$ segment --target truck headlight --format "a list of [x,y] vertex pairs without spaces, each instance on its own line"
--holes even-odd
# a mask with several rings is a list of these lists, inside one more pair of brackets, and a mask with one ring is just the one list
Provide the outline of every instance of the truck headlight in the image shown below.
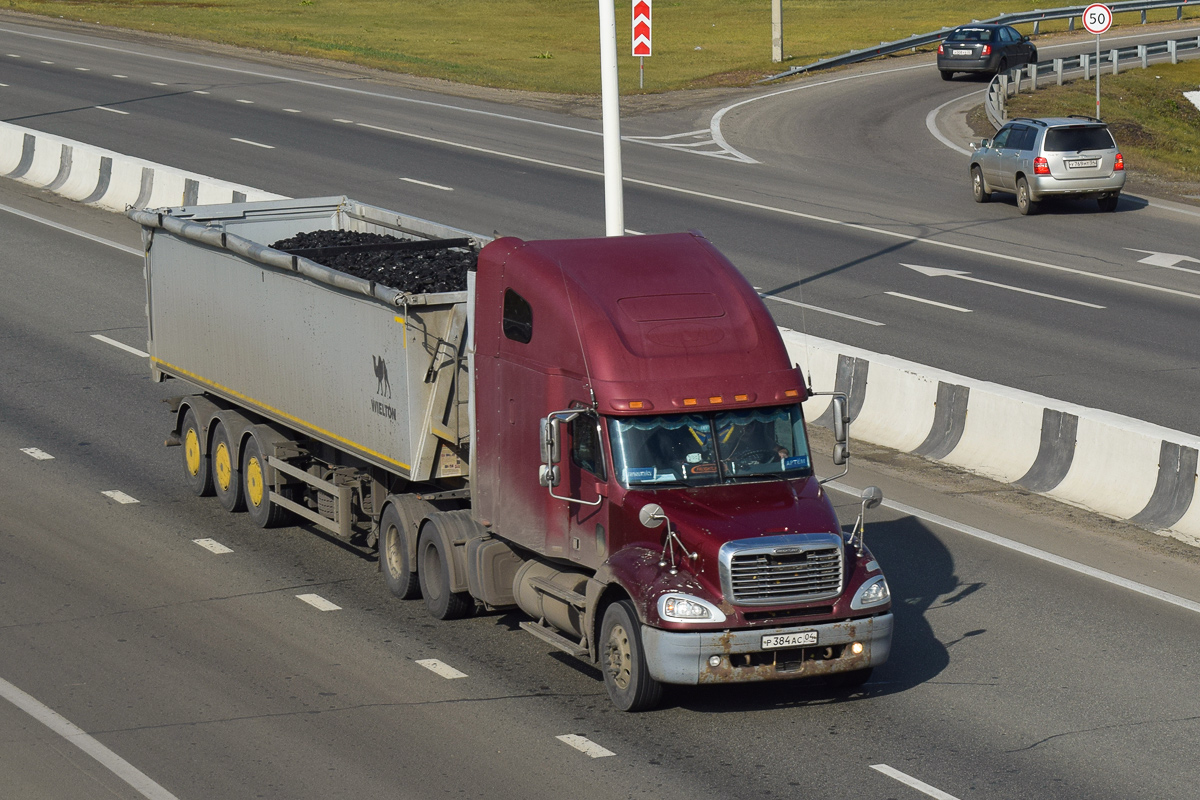
[[882,604],[890,600],[890,591],[884,576],[880,575],[865,582],[859,590],[851,604],[851,609],[861,609]]
[[711,603],[695,596],[677,593],[668,593],[658,599],[658,612],[661,619],[677,622],[725,622],[726,616],[721,610]]

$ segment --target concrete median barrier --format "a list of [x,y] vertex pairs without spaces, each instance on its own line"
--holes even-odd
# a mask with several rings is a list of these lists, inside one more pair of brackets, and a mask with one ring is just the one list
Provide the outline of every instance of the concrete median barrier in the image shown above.
[[[841,391],[850,395],[852,438],[930,458],[1171,536],[1200,546],[1200,499],[1196,498],[1199,437],[1097,409],[1087,408],[806,335],[781,328],[787,348],[815,391]],[[828,396],[815,396],[805,404],[807,418],[828,426]]]
[[0,175],[60,194],[73,200],[120,212],[131,206],[143,208],[279,199],[284,196],[226,181],[169,167],[38,131],[0,122]]

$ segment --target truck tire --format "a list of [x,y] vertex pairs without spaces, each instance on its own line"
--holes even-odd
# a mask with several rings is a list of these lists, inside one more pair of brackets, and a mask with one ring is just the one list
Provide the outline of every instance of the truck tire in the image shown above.
[[185,414],[181,428],[181,437],[182,463],[185,480],[192,491],[199,497],[212,496],[214,492],[214,483],[210,463],[210,456],[204,452],[202,434],[195,412],[190,407]]
[[602,621],[599,642],[600,663],[607,691],[613,704],[621,711],[634,712],[651,709],[658,705],[662,697],[663,685],[649,674],[640,634],[640,625],[632,603],[626,599],[607,606]]
[[245,511],[243,487],[235,448],[230,440],[225,425],[219,421],[214,423],[210,456],[215,493],[222,507],[231,512]]
[[468,592],[455,592],[451,590],[451,553],[445,551],[445,540],[436,529],[436,520],[426,520],[422,527],[418,544],[418,574],[420,589],[430,614],[439,620],[449,620],[467,617],[474,609],[474,600]]
[[254,524],[263,529],[277,527],[288,522],[290,513],[270,499],[270,486],[267,480],[267,464],[257,432],[249,436],[244,449],[241,465],[241,471],[244,499],[247,512]]
[[408,537],[409,525],[396,503],[388,505],[381,516],[378,546],[380,568],[385,584],[390,592],[398,598],[406,600],[415,599],[421,596],[421,590],[418,574],[410,562]]

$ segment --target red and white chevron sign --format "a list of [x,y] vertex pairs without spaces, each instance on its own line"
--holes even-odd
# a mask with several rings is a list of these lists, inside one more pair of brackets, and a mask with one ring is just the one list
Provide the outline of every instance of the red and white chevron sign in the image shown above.
[[632,0],[632,56],[648,57],[652,55],[651,33],[652,23],[651,19],[652,7],[652,0]]

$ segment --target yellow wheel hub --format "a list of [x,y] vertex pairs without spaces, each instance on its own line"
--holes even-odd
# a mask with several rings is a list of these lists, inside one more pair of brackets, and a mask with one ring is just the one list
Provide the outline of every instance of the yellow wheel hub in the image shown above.
[[233,473],[231,457],[227,443],[221,442],[217,446],[213,455],[214,473],[216,480],[222,491],[230,491],[232,474]]
[[201,458],[199,438],[195,428],[190,428],[185,432],[184,441],[184,446],[185,464],[189,474],[194,477],[198,476],[200,471],[202,462]]
[[246,466],[246,473],[245,477],[247,494],[247,499],[256,508],[261,507],[266,494],[265,489],[263,472],[261,464],[257,457],[250,457]]

